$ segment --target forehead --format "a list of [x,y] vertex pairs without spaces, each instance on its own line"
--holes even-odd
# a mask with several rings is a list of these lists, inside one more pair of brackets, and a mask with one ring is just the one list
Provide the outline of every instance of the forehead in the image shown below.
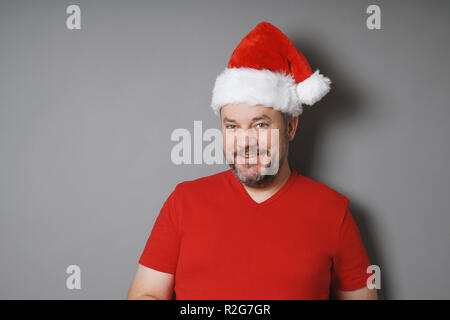
[[222,121],[228,120],[232,120],[240,122],[251,121],[255,118],[265,118],[269,120],[275,120],[281,116],[280,112],[272,108],[261,105],[250,105],[244,103],[240,104],[229,104],[222,107],[220,111]]

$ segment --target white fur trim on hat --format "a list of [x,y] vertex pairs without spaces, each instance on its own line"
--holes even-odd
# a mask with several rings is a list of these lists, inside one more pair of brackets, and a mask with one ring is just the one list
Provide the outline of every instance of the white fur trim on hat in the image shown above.
[[213,93],[211,106],[217,115],[221,107],[228,104],[246,103],[250,105],[255,105],[259,104],[271,107],[277,110],[297,115],[301,114],[301,105],[296,93],[296,83],[292,76],[277,72],[273,72],[266,69],[257,69],[240,67],[242,68],[226,68],[216,79]]
[[250,105],[264,105],[289,114],[296,117],[302,113],[302,103],[310,105],[319,100],[329,91],[331,80],[318,73],[318,70],[308,78],[300,83],[296,82],[292,75],[287,75],[282,72],[275,72],[265,69],[242,68],[226,68],[216,79],[213,91],[211,107],[218,116],[221,107],[227,104],[231,104],[246,103]]

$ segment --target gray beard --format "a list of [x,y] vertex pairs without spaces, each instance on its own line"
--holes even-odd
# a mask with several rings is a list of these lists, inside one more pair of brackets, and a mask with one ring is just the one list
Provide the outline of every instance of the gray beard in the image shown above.
[[[273,183],[273,181],[277,178],[280,173],[280,170],[282,166],[287,159],[289,143],[285,136],[282,147],[282,151],[280,155],[279,161],[279,165],[276,174],[267,175],[259,174],[259,172],[256,176],[250,177],[244,175],[239,172],[234,163],[230,164],[229,165],[232,171],[239,181],[245,185],[249,187],[256,188],[263,188]],[[254,164],[245,164],[243,165],[249,167]],[[268,168],[271,164],[269,162]]]

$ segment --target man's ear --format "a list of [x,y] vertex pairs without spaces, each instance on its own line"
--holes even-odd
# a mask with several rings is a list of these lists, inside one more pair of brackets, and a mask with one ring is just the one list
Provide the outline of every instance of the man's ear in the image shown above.
[[296,116],[292,116],[288,124],[288,135],[289,141],[292,141],[294,139],[296,131],[298,124],[298,117]]

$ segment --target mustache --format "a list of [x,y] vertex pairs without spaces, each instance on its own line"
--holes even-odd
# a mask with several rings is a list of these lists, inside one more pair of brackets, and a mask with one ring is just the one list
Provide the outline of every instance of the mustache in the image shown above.
[[245,156],[245,154],[262,154],[262,155],[266,154],[270,154],[270,149],[266,148],[250,147],[245,147],[247,148],[242,148],[235,151],[233,154],[235,156],[239,155],[240,156]]

